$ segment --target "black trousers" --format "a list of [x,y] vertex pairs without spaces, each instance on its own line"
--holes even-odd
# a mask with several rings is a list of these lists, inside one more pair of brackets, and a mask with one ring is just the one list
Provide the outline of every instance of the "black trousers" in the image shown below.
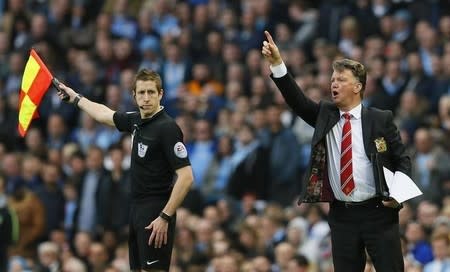
[[375,267],[376,271],[389,272],[403,272],[404,268],[399,231],[398,216],[399,209],[385,207],[377,197],[363,202],[355,203],[348,203],[339,201],[335,201],[330,204],[329,219],[329,223],[331,231],[332,249],[333,260],[335,272],[363,272],[366,261],[366,249]]

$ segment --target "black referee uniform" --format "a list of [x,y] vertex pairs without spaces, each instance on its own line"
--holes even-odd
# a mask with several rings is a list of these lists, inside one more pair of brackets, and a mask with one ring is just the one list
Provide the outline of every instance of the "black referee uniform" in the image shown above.
[[175,225],[175,214],[168,227],[168,242],[160,248],[155,248],[153,244],[148,245],[150,232],[144,228],[151,222],[157,218],[169,199],[175,179],[175,170],[191,165],[183,141],[183,136],[181,130],[172,118],[162,109],[149,119],[142,119],[139,112],[124,113],[120,112],[114,113],[114,124],[119,130],[132,133],[131,183],[131,197],[130,230],[129,240],[130,266],[132,270],[143,269],[158,269],[165,270],[169,269],[174,239]]

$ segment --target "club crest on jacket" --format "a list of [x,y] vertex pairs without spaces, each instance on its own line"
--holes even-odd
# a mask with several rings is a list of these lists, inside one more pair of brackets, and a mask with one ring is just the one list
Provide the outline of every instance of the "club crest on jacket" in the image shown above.
[[382,153],[382,152],[386,152],[387,150],[387,145],[385,140],[384,137],[381,137],[374,140],[376,146],[377,152]]

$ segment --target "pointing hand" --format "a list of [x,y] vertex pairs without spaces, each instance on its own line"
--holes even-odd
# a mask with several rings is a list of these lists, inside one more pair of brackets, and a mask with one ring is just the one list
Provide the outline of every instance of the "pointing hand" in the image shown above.
[[267,41],[263,42],[262,50],[262,54],[267,61],[272,65],[275,66],[281,64],[283,60],[282,59],[279,50],[274,41],[272,37],[268,31],[264,31]]

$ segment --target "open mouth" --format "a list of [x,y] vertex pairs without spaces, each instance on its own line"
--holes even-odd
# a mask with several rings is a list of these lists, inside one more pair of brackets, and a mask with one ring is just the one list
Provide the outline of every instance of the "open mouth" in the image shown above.
[[332,96],[335,97],[339,94],[337,91],[332,91]]

